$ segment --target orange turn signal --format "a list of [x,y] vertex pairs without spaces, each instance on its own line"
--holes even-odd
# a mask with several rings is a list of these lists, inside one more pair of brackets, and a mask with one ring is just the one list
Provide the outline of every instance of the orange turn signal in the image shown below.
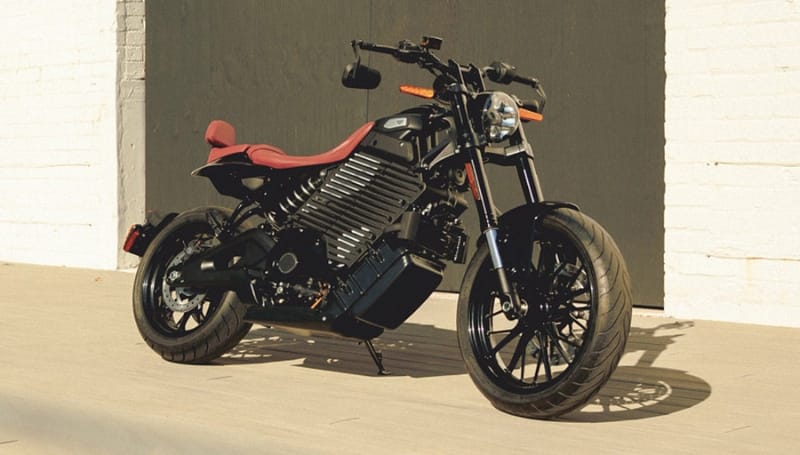
[[543,119],[543,115],[524,108],[520,108],[519,111],[520,119],[523,121],[532,121],[541,122]]
[[426,88],[422,87],[407,85],[400,85],[400,92],[428,99],[433,99],[435,94],[434,90],[430,88]]

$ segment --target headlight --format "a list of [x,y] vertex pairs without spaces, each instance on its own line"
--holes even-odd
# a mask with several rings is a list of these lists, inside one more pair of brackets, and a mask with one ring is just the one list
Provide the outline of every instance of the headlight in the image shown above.
[[501,92],[488,92],[479,95],[477,100],[482,101],[482,107],[480,117],[484,132],[490,142],[500,142],[506,139],[516,131],[519,126],[519,113],[516,101],[508,94]]

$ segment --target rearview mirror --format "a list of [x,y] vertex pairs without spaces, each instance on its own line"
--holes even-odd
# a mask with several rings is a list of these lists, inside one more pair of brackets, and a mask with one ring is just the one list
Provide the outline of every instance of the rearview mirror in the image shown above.
[[379,86],[381,79],[381,75],[379,71],[368,67],[357,61],[347,65],[342,76],[342,83],[345,87],[370,90]]

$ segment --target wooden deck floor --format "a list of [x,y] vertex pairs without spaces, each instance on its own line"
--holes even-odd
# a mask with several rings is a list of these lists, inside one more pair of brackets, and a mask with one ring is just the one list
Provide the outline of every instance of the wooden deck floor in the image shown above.
[[348,341],[308,338],[256,326],[239,346],[214,365],[188,366],[164,362],[141,341],[130,313],[131,274],[21,265],[0,265],[0,421],[0,453],[332,453],[539,453],[558,450],[567,453],[792,453],[800,443],[800,329],[669,319],[652,312],[636,312],[628,349],[611,381],[590,405],[557,421],[526,420],[497,412],[477,391],[465,373],[456,344],[454,298],[436,295],[400,329],[384,334],[377,343],[393,376],[378,377],[364,347]]

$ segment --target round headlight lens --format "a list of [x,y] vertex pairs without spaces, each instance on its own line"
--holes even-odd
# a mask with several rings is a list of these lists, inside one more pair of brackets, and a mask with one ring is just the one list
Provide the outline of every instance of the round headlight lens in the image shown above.
[[516,131],[520,124],[518,107],[516,101],[508,94],[501,92],[490,92],[484,101],[481,117],[485,133],[490,142],[500,142],[506,139]]

